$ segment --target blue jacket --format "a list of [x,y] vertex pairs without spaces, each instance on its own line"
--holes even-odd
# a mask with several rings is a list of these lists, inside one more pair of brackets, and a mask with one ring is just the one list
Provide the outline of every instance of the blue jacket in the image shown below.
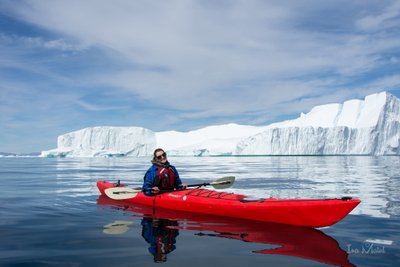
[[[151,188],[155,186],[155,182],[158,171],[158,166],[154,163],[147,171],[144,178],[143,188],[146,195],[150,196],[155,195],[151,193]],[[175,187],[176,189],[180,189],[182,187],[182,183],[178,173],[175,167],[171,165],[170,165],[175,175]]]

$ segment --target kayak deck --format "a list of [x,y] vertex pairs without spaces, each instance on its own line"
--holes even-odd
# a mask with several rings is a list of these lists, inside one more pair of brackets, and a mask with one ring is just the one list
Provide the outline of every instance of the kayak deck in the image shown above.
[[[190,212],[194,212],[219,216],[229,217],[284,224],[315,228],[329,226],[335,224],[346,216],[360,203],[360,200],[348,198],[336,199],[283,199],[271,198],[252,200],[246,200],[248,196],[230,193],[197,188],[191,189],[179,190],[160,194],[153,196],[148,196],[143,193],[139,193],[135,197],[123,200],[128,203],[148,205],[161,208]],[[102,195],[105,195],[105,189],[111,188],[117,185],[104,181],[98,181],[97,186]]]

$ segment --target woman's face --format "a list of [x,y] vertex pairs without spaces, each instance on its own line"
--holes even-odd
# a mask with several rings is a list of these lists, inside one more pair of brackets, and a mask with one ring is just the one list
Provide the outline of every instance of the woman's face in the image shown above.
[[167,156],[165,152],[163,151],[157,151],[155,155],[155,157],[158,162],[165,163],[167,162]]

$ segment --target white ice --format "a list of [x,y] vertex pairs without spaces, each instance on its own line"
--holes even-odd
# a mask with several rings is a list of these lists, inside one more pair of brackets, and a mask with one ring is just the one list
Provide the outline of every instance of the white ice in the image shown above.
[[55,157],[136,156],[149,156],[155,148],[160,147],[165,149],[169,154],[179,156],[241,155],[347,155],[351,154],[360,155],[377,155],[400,154],[400,100],[389,93],[382,92],[366,96],[364,100],[355,99],[346,101],[342,104],[327,104],[314,107],[306,114],[302,113],[297,119],[289,120],[264,126],[250,126],[234,124],[230,124],[211,126],[187,132],[170,131],[154,132],[148,129],[137,127],[97,127],[87,128],[59,136],[56,149],[41,152],[43,157]]

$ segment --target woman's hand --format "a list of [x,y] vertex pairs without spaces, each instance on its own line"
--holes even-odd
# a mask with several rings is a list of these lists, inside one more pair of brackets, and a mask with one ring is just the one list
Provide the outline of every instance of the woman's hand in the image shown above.
[[160,190],[157,186],[153,187],[152,186],[151,193],[156,194],[157,194],[161,191]]
[[182,189],[186,189],[187,187],[188,186],[184,183],[180,186],[182,186]]

